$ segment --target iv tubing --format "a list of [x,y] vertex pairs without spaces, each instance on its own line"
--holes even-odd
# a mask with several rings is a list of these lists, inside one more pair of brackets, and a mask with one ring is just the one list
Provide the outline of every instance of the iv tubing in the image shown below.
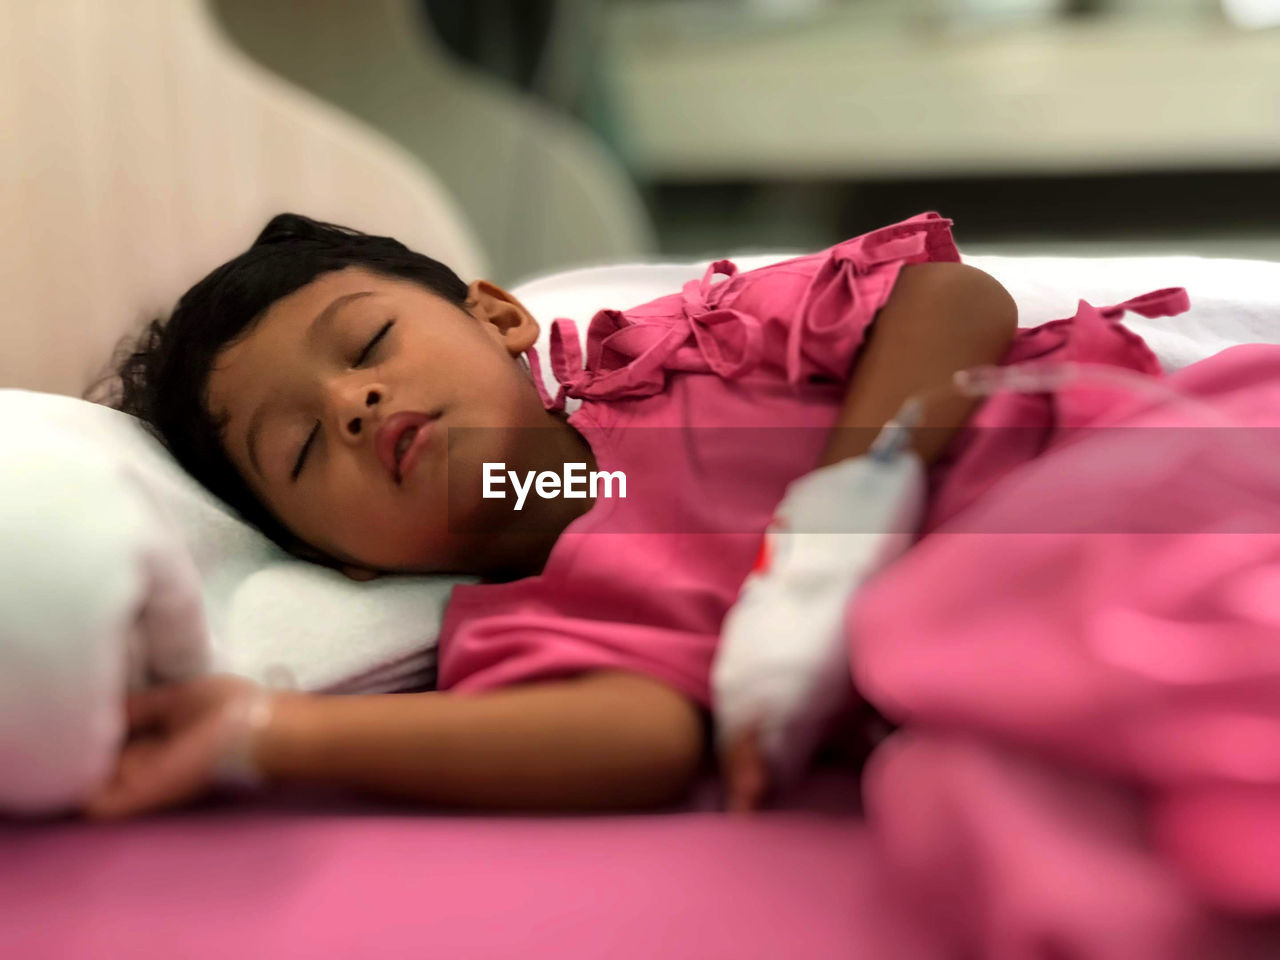
[[[867,452],[871,458],[885,462],[892,460],[910,444],[911,432],[922,421],[925,401],[941,393],[957,393],[964,396],[985,397],[1006,390],[1022,393],[1053,393],[1068,384],[1091,381],[1125,387],[1151,401],[1151,405],[1170,403],[1194,416],[1206,425],[1229,429],[1228,435],[1249,463],[1255,464],[1257,477],[1273,476],[1276,487],[1280,487],[1280,451],[1271,445],[1248,444],[1239,429],[1266,429],[1243,423],[1208,404],[1171,387],[1157,378],[1103,364],[1049,361],[1012,366],[986,365],[958,370],[946,383],[910,396],[880,432]],[[1271,510],[1277,506],[1273,500],[1267,500]]]

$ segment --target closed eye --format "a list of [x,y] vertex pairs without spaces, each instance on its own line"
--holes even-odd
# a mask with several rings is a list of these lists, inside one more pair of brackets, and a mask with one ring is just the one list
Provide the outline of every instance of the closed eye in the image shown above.
[[357,359],[354,366],[358,367],[362,365],[372,351],[394,325],[395,320],[386,322],[366,346]]
[[301,472],[305,458],[320,428],[320,422],[317,421],[300,452],[290,476],[290,481],[295,481]]
[[[296,481],[304,465],[306,457],[313,443],[320,428],[321,424],[317,421],[300,451],[290,476],[290,481]],[[353,366],[360,367],[394,325],[396,321],[392,320],[383,325],[361,352]]]

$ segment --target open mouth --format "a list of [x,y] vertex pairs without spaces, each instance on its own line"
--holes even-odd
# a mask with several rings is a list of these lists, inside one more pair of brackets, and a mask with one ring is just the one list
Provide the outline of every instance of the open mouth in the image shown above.
[[416,437],[420,429],[420,426],[409,426],[400,434],[395,448],[396,476],[397,481],[401,480],[404,456],[412,442]]
[[429,439],[432,433],[431,424],[440,417],[442,410],[429,412],[407,410],[391,414],[379,428],[373,442],[374,454],[392,480],[399,485],[402,478],[410,472],[418,451]]
[[434,424],[440,417],[440,412],[436,411],[429,415],[427,420],[407,425],[397,437],[393,452],[395,483],[401,484],[420,458],[424,449],[432,442]]

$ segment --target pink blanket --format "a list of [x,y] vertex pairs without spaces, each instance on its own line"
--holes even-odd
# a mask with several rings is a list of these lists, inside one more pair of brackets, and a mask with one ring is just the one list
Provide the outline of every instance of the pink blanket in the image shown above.
[[100,960],[105,957],[199,960],[355,958],[410,958],[607,960],[834,960],[937,960],[938,955],[882,888],[866,829],[849,802],[858,789],[852,773],[830,770],[790,798],[787,807],[747,819],[718,813],[719,786],[706,780],[690,808],[634,815],[532,816],[451,812],[295,791],[242,802],[221,802],[121,823],[0,823],[0,955],[8,960]]
[[1144,343],[1117,324],[1125,306],[1153,317],[1186,309],[1185,292],[1172,289],[1099,311],[1082,302],[1075,323],[1023,333],[1004,361],[1067,360],[1109,364],[1157,377],[1250,429],[1215,428],[1186,408],[1159,407],[1116,391],[1070,385],[1054,395],[998,394],[987,402],[936,473],[926,537],[860,594],[848,613],[855,677],[864,695],[901,728],[873,754],[864,782],[869,825],[887,869],[908,901],[958,956],[1140,958],[1280,956],[1280,549],[1280,430],[1280,346],[1237,346],[1165,378]]

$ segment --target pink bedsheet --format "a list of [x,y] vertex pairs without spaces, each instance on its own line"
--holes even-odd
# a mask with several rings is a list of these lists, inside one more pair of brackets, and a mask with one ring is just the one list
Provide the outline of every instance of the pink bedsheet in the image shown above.
[[544,817],[445,815],[412,811],[408,807],[280,797],[271,802],[231,803],[112,826],[73,822],[24,826],[0,823],[0,956],[23,960],[119,957],[200,960],[322,957],[609,960],[901,958],[935,957],[881,893],[864,826],[849,802],[857,793],[856,777],[831,771],[793,810],[768,812],[750,821],[703,810],[632,816]]

